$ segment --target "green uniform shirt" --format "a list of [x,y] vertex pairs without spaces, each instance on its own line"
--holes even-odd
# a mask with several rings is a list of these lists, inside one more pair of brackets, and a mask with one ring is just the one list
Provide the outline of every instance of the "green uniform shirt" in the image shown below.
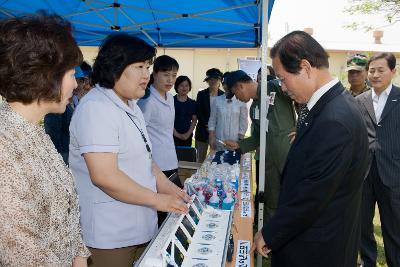
[[371,89],[371,88],[366,82],[365,85],[362,91],[360,92],[362,93],[356,94],[350,89],[352,88],[348,88],[349,91],[353,97],[355,97],[360,94],[365,92]]
[[[286,157],[290,145],[287,135],[291,132],[295,131],[296,118],[292,100],[288,96],[283,93],[279,84],[278,80],[272,80],[268,82],[267,91],[268,96],[273,99],[270,104],[267,117],[269,121],[267,137],[267,150],[273,152],[271,155],[275,155],[279,158]],[[260,123],[259,119],[260,115],[261,85],[259,83],[257,90],[257,99],[254,100],[250,108],[250,117],[252,121],[251,136],[240,141],[239,140],[240,150],[244,153],[254,150],[259,147],[260,131]],[[258,154],[256,154],[256,159],[258,159]]]

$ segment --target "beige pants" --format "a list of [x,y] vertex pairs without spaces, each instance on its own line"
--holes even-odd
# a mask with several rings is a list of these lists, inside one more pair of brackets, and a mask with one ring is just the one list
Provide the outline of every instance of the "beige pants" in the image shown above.
[[206,157],[208,148],[208,143],[195,140],[195,149],[196,147],[198,158],[197,156],[199,164],[200,163],[203,163]]
[[144,244],[115,249],[101,249],[89,248],[91,255],[88,261],[88,266],[91,267],[132,267],[134,262],[139,259],[148,244],[149,243]]

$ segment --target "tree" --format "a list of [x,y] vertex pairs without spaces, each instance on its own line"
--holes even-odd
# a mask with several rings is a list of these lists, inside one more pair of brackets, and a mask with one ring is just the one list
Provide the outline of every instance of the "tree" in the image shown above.
[[392,25],[400,21],[400,0],[349,0],[350,6],[346,8],[345,7],[345,11],[351,15],[360,14],[371,14],[369,15],[381,13],[387,20],[388,24],[384,25],[367,25],[363,23],[357,22],[353,22],[345,27],[356,29],[363,27],[367,31],[368,31],[385,27]]

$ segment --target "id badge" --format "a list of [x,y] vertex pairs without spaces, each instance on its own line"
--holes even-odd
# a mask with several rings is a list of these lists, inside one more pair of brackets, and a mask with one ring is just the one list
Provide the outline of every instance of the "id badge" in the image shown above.
[[271,92],[269,96],[269,105],[274,105],[274,103],[276,92]]
[[260,116],[260,111],[258,106],[256,106],[254,110],[254,118],[255,120],[259,120]]

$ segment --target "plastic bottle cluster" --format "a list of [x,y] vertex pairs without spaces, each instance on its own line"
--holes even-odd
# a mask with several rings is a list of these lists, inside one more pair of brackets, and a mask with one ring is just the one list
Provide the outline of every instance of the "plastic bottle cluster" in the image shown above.
[[189,194],[196,194],[200,201],[213,207],[218,209],[231,210],[235,204],[236,196],[239,184],[238,184],[240,169],[239,163],[237,162],[232,165],[225,163],[220,164],[207,162],[202,165],[202,166],[192,177],[185,182],[185,186]]

